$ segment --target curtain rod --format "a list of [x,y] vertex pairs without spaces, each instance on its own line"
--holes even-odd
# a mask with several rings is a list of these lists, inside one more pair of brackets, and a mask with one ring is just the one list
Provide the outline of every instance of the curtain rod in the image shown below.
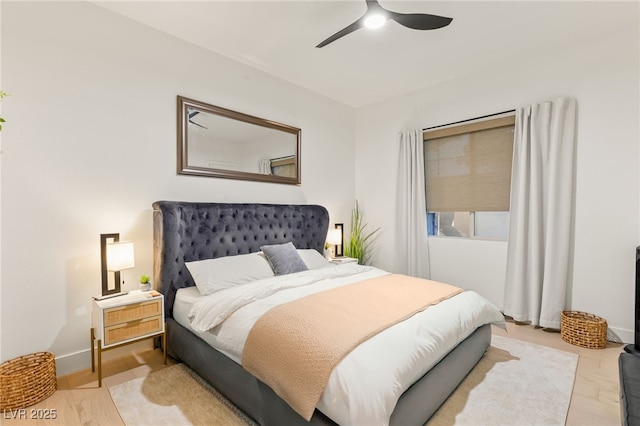
[[467,122],[472,121],[478,120],[495,116],[515,112],[515,109],[511,109],[513,110],[509,110],[486,115],[468,119],[463,120],[451,123],[434,126],[422,129],[423,133],[425,131],[432,130],[437,128],[455,125]]

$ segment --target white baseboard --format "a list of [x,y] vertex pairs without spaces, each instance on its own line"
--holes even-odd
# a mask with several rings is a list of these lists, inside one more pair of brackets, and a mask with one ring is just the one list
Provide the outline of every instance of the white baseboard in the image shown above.
[[[80,371],[91,368],[91,353],[90,348],[82,351],[66,355],[57,356],[55,360],[56,364],[56,374],[58,377],[68,375]],[[126,356],[132,353],[152,349],[153,347],[153,339],[138,342],[128,345],[103,352],[102,357],[103,362]],[[96,363],[97,361],[97,353],[96,355]]]
[[[91,368],[91,356],[90,349],[75,353],[56,357],[56,370],[57,376],[62,376],[77,372],[82,370]],[[150,349],[154,346],[151,340],[147,340],[111,350],[103,353],[103,362],[128,355],[133,352],[141,351]],[[634,343],[634,331],[615,327],[608,327],[607,340],[619,343]]]
[[624,329],[616,327],[608,327],[607,340],[618,343],[634,343],[634,331],[632,330]]

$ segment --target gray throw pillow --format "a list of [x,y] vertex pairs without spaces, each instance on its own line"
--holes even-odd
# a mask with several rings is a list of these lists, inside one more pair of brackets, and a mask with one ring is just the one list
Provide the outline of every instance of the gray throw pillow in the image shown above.
[[260,248],[264,253],[273,270],[276,275],[283,275],[308,270],[308,269],[305,263],[298,253],[293,243],[289,242],[288,243],[276,245],[265,245]]

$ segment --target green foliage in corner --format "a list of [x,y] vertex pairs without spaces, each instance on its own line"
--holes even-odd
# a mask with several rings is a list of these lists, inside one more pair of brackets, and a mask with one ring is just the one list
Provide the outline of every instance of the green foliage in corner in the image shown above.
[[150,276],[148,275],[143,274],[140,278],[140,283],[142,284],[146,284],[150,283]]
[[[5,92],[1,90],[0,91],[0,100],[5,97],[10,95],[10,94]],[[2,125],[1,123],[3,123],[6,121],[1,117],[0,117],[0,132],[2,129]]]
[[358,259],[358,263],[362,265],[368,264],[371,254],[372,244],[377,236],[380,227],[379,227],[369,233],[367,229],[368,224],[364,222],[363,212],[359,207],[358,201],[356,200],[355,206],[352,210],[351,221],[351,230],[349,243],[345,245],[344,252],[345,256]]

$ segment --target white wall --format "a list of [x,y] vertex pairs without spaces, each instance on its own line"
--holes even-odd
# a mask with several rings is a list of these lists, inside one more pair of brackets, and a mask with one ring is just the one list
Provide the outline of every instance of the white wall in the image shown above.
[[[88,368],[91,296],[100,293],[99,233],[120,232],[121,238],[135,241],[137,268],[123,272],[126,290],[136,288],[138,275],[152,272],[152,202],[161,199],[238,202],[315,203],[327,206],[334,222],[347,222],[354,199],[354,113],[352,109],[119,16],[87,2],[2,2],[2,88],[13,95],[3,101],[4,128],[1,179],[2,205],[1,346],[0,361],[37,351],[52,351],[57,357],[58,374]],[[184,96],[302,128],[302,186],[295,186],[176,175],[176,95]]]
[[[138,275],[152,271],[151,202],[161,199],[258,202],[306,202],[326,205],[334,221],[348,224],[355,193],[372,227],[383,226],[376,255],[376,265],[394,270],[393,232],[397,159],[396,133],[403,129],[428,127],[564,96],[574,96],[579,102],[579,122],[575,264],[570,307],[601,315],[618,334],[630,342],[633,325],[633,250],[640,242],[640,190],[638,26],[562,51],[499,61],[489,69],[476,69],[466,77],[358,109],[356,113],[350,108],[138,24],[90,4],[77,2],[1,2],[2,88],[13,95],[2,102],[2,116],[8,120],[2,131],[1,182],[0,361],[43,349],[55,353],[60,374],[89,367],[90,298],[100,290],[98,235],[114,231],[136,243],[136,268],[123,273],[127,289],[134,288]],[[178,94],[299,127],[302,131],[302,186],[291,186],[176,175],[176,98]],[[431,239],[430,244],[433,278],[478,290],[500,306],[502,301],[506,244],[498,242]],[[638,15],[637,4],[627,3],[631,13]]]
[[[357,154],[356,193],[372,226],[383,226],[384,230],[378,241],[376,265],[392,270],[395,263],[393,241],[397,167],[397,133],[403,129],[424,128],[511,109],[535,102],[550,100],[560,96],[569,96],[577,99],[579,111],[577,154],[577,182],[575,232],[575,259],[570,299],[567,308],[589,312],[604,317],[613,331],[626,342],[632,341],[633,318],[635,247],[640,244],[639,127],[639,26],[637,22],[632,28],[621,28],[617,34],[601,34],[599,39],[574,45],[571,49],[538,53],[534,55],[497,59],[490,69],[475,69],[468,76],[358,109],[356,113],[356,146]],[[502,306],[507,243],[433,238],[429,242],[433,278],[477,290],[498,305]],[[618,7],[638,17],[638,3],[617,3]]]

